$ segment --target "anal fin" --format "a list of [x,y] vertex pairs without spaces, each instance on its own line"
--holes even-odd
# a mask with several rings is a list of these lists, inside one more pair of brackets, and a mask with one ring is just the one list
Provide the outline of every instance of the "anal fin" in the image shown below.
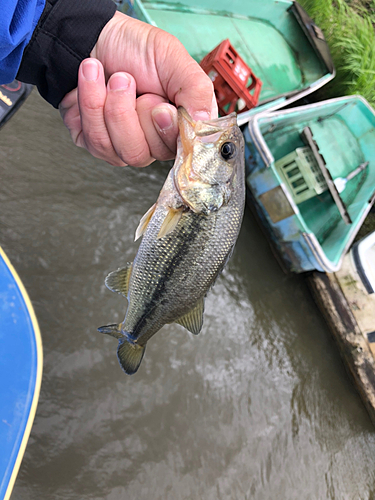
[[123,295],[123,296],[127,297],[128,293],[129,283],[130,278],[132,269],[132,263],[128,263],[126,267],[117,270],[112,272],[107,276],[105,280],[105,284],[110,291],[116,292]]
[[199,334],[202,328],[203,323],[204,303],[204,297],[198,301],[195,307],[182,317],[178,318],[175,322],[186,328],[188,330],[195,335]]

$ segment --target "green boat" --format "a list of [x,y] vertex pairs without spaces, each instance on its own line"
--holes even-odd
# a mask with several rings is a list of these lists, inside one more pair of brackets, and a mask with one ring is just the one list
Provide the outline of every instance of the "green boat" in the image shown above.
[[193,0],[178,2],[170,0],[149,2],[139,0],[129,1],[119,3],[118,9],[126,14],[158,27],[176,36],[183,44],[193,58],[199,62],[225,39],[229,39],[232,45],[245,62],[262,82],[262,86],[257,107],[239,114],[239,124],[245,123],[251,115],[260,111],[279,109],[307,95],[324,85],[333,78],[335,72],[327,44],[321,31],[297,2],[285,0],[235,0],[231,2],[216,0]]
[[249,198],[256,209],[283,266],[287,271],[300,272],[315,270],[323,272],[335,272],[340,269],[343,258],[371,208],[375,198],[375,113],[364,98],[357,96],[349,96],[275,112],[258,114],[253,117],[244,131],[246,149],[245,153]]

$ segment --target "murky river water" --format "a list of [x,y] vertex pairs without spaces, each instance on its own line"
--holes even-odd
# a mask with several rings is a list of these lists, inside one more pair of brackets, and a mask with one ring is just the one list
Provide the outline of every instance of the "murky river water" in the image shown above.
[[33,301],[42,332],[45,358],[42,389],[36,418],[11,500],[71,499],[110,500],[244,500],[371,499],[375,497],[375,431],[360,400],[345,371],[329,333],[301,277],[283,275],[251,213],[247,210],[237,247],[230,262],[207,299],[203,332],[196,338],[177,325],[167,326],[151,340],[139,372],[130,378],[121,371],[116,358],[116,340],[96,332],[97,326],[122,320],[126,300],[104,288],[105,275],[134,258],[136,248],[132,236],[140,218],[156,199],[169,167],[158,163],[144,170],[113,168],[73,146],[58,114],[33,92],[21,109],[0,132],[0,221],[1,243],[19,273]]

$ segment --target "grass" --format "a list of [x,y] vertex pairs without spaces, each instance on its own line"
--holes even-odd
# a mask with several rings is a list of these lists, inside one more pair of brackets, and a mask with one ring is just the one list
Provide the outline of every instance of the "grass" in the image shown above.
[[375,106],[375,0],[299,0],[300,3],[323,31],[329,45],[336,70],[336,78],[322,90],[327,98],[343,95],[360,94],[373,106]]
[[356,236],[354,242],[358,241],[372,232],[375,231],[375,212],[370,212],[367,216],[364,222]]
[[[299,0],[300,3],[323,31],[329,45],[336,70],[336,76],[332,81],[317,92],[314,98],[319,100],[344,95],[357,94],[361,95],[375,108],[375,0]],[[366,219],[355,239],[357,241],[367,234],[375,230],[375,209],[373,208]]]

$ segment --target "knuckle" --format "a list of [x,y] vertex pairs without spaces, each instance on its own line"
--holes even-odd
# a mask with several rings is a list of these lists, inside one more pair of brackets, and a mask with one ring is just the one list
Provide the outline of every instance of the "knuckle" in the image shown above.
[[164,151],[156,156],[157,155],[154,155],[156,160],[161,161],[167,161],[172,160],[175,158],[175,154],[173,153],[169,150],[166,150]]
[[126,114],[126,109],[123,107],[119,105],[115,106],[106,106],[105,109],[105,117],[106,121],[111,121],[109,122],[117,123],[123,119],[125,112]]
[[61,102],[60,101],[59,108],[60,112],[63,112],[67,110],[76,105],[77,105],[77,87],[73,90],[65,95]]
[[159,161],[165,161],[173,159],[175,156],[171,150],[169,149],[168,145],[161,141],[150,146],[150,152],[153,158],[154,158]]
[[74,133],[75,129],[80,128],[81,123],[80,116],[75,110],[71,109],[70,109],[63,115],[62,116],[63,122],[66,127],[70,132],[72,134]]
[[192,87],[193,86],[195,91],[198,95],[202,95],[213,94],[214,90],[213,82],[210,79],[207,75],[203,74],[201,78],[195,80],[195,83],[192,83]]
[[214,94],[214,88],[213,83],[196,62],[194,60],[184,72],[183,82],[176,96],[177,100],[182,94],[186,100],[188,98],[194,101],[195,105],[212,108],[212,98]]
[[126,163],[131,166],[139,168],[144,167],[150,164],[153,160],[150,155],[149,152],[143,151],[142,152],[136,151],[127,151],[119,155],[123,160]]
[[162,48],[169,51],[173,52],[177,49],[183,49],[183,44],[179,41],[177,37],[165,31],[160,30],[155,27],[152,27],[149,33],[150,38],[153,38],[155,45],[156,49]]
[[103,110],[104,105],[103,101],[96,96],[81,95],[79,98],[79,102],[80,108],[85,110],[86,113],[95,114],[102,113],[102,108]]
[[89,131],[91,132],[84,131],[83,133],[85,142],[90,153],[97,152],[105,153],[109,151],[113,151],[112,145],[109,139],[107,134],[103,134],[102,132],[98,131]]
[[124,133],[111,136],[113,148],[119,157],[127,164],[136,167],[142,167],[147,165],[152,161],[151,159],[149,146],[142,132],[133,131],[131,134],[128,130],[124,129]]

